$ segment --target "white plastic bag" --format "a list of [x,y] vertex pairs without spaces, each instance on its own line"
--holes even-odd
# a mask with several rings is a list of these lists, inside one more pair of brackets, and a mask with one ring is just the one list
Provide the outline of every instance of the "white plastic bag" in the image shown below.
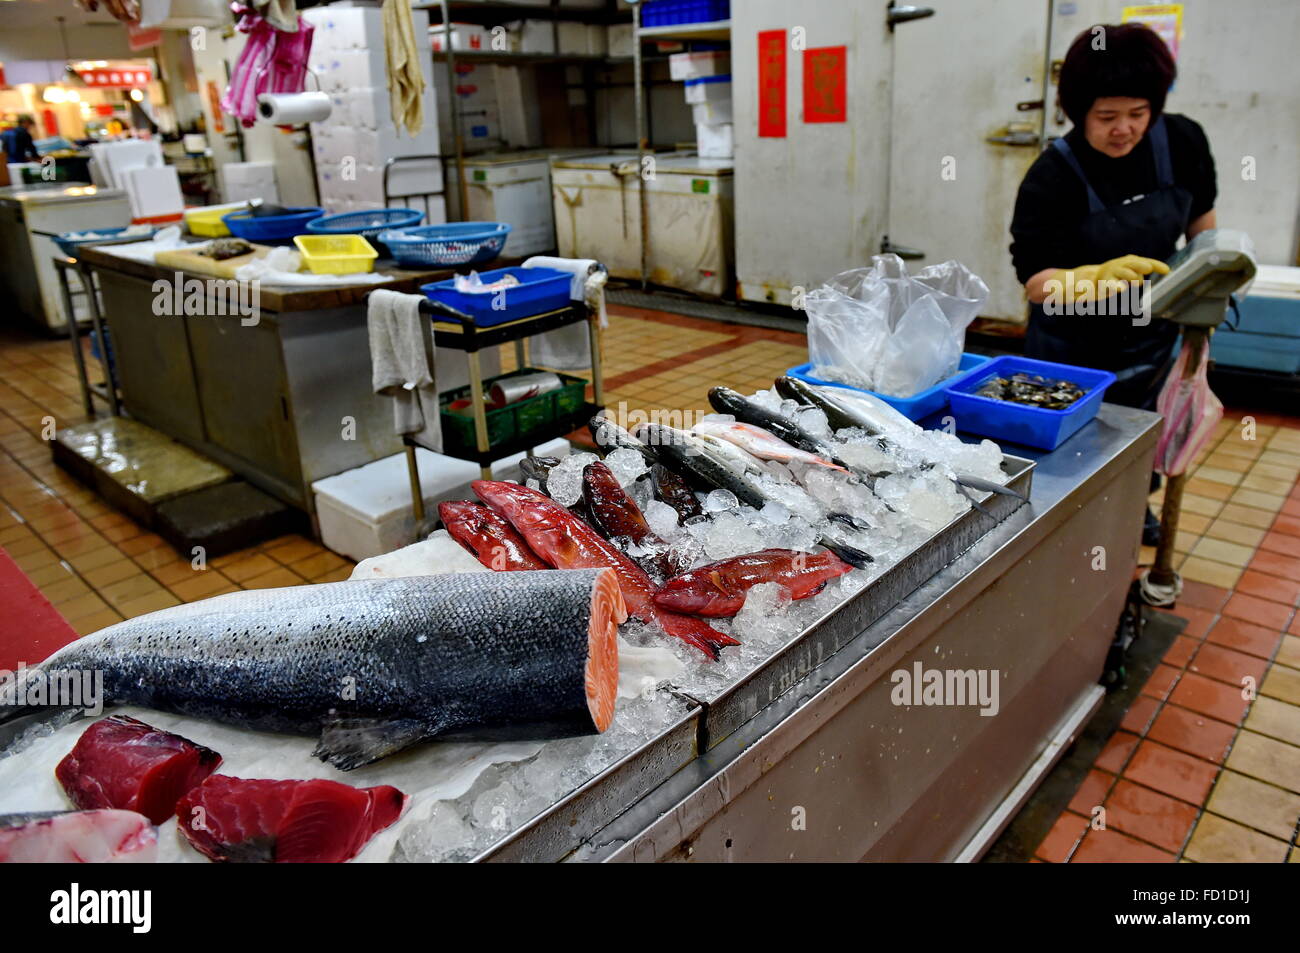
[[[1183,346],[1158,397],[1157,410],[1164,418],[1164,427],[1157,445],[1154,469],[1165,475],[1174,476],[1184,473],[1192,460],[1211,437],[1215,427],[1223,415],[1223,405],[1208,386],[1207,367],[1209,356],[1209,341],[1207,335],[1198,347]],[[1191,377],[1184,378],[1189,360],[1197,360],[1197,367]]]
[[808,339],[813,375],[897,397],[909,397],[955,374],[963,350],[965,330],[988,298],[989,290],[985,282],[956,260],[927,267],[911,277],[898,255],[874,256],[871,267],[843,272],[807,295]]

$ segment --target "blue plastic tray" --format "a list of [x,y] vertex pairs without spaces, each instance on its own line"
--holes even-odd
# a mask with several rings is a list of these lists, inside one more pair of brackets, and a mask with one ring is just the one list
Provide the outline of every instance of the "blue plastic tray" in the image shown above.
[[420,289],[431,300],[440,301],[472,317],[478,326],[487,327],[565,307],[569,304],[572,275],[567,272],[546,268],[511,267],[481,273],[480,277],[485,284],[490,284],[507,275],[512,275],[519,279],[520,284],[494,293],[472,294],[456,292],[454,278],[424,285]]
[[[62,233],[53,241],[67,257],[77,258],[80,245],[123,238],[129,226],[96,229],[85,229]],[[130,241],[148,241],[158,231],[154,228],[147,232],[138,232],[130,236]],[[73,239],[74,235],[83,236]]]
[[[1036,360],[1014,355],[1006,355],[994,359],[947,388],[948,399],[959,430],[1047,450],[1054,450],[1096,415],[1106,390],[1117,379],[1113,372]],[[1051,410],[978,396],[974,392],[992,376],[1008,377],[1019,371],[1072,382],[1085,389],[1086,394],[1067,409]]]
[[373,242],[383,230],[409,227],[419,225],[425,214],[417,209],[397,208],[387,208],[356,212],[342,213],[326,215],[308,222],[306,227],[309,234],[359,234]]
[[509,224],[493,222],[461,222],[386,230],[379,234],[378,239],[386,245],[395,261],[402,266],[454,266],[486,263],[498,257],[512,228]]
[[859,390],[880,398],[913,421],[918,421],[944,408],[948,402],[945,388],[961,380],[971,371],[990,360],[987,356],[966,352],[961,355],[957,374],[909,398],[901,398],[869,391],[840,382],[824,380],[811,375],[812,364],[808,363],[791,368],[786,374],[811,384],[838,387],[850,390]]
[[306,227],[309,222],[322,217],[325,213],[322,207],[297,207],[287,209],[288,214],[281,215],[254,217],[247,211],[237,211],[221,217],[233,236],[252,242],[289,242],[297,235],[308,233]]

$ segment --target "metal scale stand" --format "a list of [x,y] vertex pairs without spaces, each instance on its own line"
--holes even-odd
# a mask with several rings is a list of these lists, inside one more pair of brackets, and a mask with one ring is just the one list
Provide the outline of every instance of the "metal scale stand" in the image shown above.
[[[1144,311],[1152,317],[1175,322],[1181,327],[1182,348],[1193,348],[1192,354],[1208,353],[1208,341],[1212,331],[1224,321],[1234,293],[1244,290],[1256,274],[1256,261],[1250,239],[1242,232],[1224,229],[1214,229],[1199,234],[1170,260],[1170,272],[1152,283],[1143,298]],[[1182,588],[1182,579],[1173,566],[1174,550],[1187,474],[1183,473],[1167,478],[1161,513],[1161,538],[1153,566],[1138,580],[1141,599],[1148,604],[1167,607],[1175,604]],[[1191,377],[1200,368],[1198,363],[1189,360],[1183,379]]]

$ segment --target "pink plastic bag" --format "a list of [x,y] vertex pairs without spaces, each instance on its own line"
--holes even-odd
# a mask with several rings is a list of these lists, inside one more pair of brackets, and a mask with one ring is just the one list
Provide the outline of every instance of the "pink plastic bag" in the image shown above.
[[[1223,405],[1209,388],[1207,376],[1209,341],[1207,335],[1196,348],[1185,342],[1158,398],[1157,410],[1164,418],[1164,429],[1156,446],[1155,470],[1169,477],[1184,473],[1191,461],[1212,436],[1215,427],[1223,415]],[[1198,363],[1192,377],[1184,379],[1187,366],[1194,354]]]
[[257,96],[262,93],[295,93],[304,89],[314,27],[299,19],[298,33],[288,33],[277,30],[252,9],[237,2],[230,5],[238,20],[235,28],[250,35],[231,73],[230,82],[221,101],[222,110],[239,119],[244,127],[252,127],[257,117]]

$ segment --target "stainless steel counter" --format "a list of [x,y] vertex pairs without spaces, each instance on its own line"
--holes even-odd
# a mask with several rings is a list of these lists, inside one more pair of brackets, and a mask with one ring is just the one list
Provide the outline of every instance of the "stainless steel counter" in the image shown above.
[[[1155,414],[1104,404],[1099,416],[1054,453],[1039,454],[1010,446],[1007,451],[1038,458],[1029,506],[1023,506],[732,733],[645,796],[571,856],[575,859],[610,861],[976,860],[1089,717],[1102,697],[1098,681],[1138,557],[1138,535],[1160,420]],[[976,706],[894,704],[901,672],[914,673],[916,664],[928,669],[996,672],[999,686],[997,714],[982,715]]]

